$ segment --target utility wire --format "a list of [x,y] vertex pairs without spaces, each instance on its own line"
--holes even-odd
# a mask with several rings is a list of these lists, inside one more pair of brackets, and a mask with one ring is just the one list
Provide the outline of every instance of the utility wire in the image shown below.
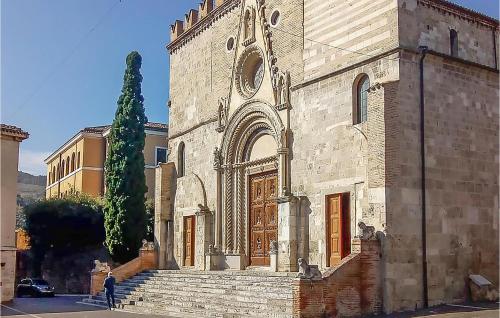
[[105,20],[120,3],[122,3],[122,0],[117,0],[101,17],[82,37],[70,51],[53,67],[51,72],[45,76],[41,82],[25,100],[24,102],[19,105],[11,115],[14,116],[21,110],[41,91],[52,77],[58,73],[61,69],[70,59],[78,50],[81,46],[89,37]]

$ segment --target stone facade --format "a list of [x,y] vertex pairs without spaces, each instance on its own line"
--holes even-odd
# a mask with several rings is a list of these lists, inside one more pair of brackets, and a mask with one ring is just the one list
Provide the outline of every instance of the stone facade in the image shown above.
[[[160,247],[160,268],[183,268],[186,249],[185,217],[196,215],[195,268],[200,270],[223,269],[244,269],[251,264],[251,232],[250,176],[268,171],[277,173],[277,271],[297,271],[297,259],[301,257],[322,269],[331,268],[327,197],[341,193],[347,202],[345,227],[352,253],[355,237],[360,235],[357,225],[361,220],[380,233],[381,245],[379,306],[385,313],[424,306],[422,250],[422,182],[420,130],[420,60],[424,64],[425,138],[426,221],[428,301],[430,305],[465,300],[468,272],[482,274],[498,286],[498,62],[498,21],[441,0],[413,0],[343,1],[220,0],[213,4],[205,0],[197,11],[191,11],[186,22],[178,21],[172,26],[172,41],[168,46],[170,57],[169,163],[157,169],[157,208],[156,244]],[[458,54],[451,53],[451,29],[458,33]],[[362,101],[366,107],[366,118],[358,122],[357,117]],[[367,80],[370,86],[360,94],[359,86]],[[425,60],[417,48],[427,46]]]
[[15,290],[16,252],[16,235],[15,231],[16,217],[16,206],[17,184],[19,149],[19,143],[28,138],[29,134],[19,128],[14,126],[1,124],[0,131],[0,162],[1,190],[0,194],[1,232],[1,243],[0,260],[1,264],[0,287],[1,301],[6,302],[13,299]]

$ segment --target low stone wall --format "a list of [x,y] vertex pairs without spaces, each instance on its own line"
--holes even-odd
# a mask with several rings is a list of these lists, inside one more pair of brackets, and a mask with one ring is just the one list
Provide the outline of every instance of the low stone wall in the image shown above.
[[[138,257],[122,265],[111,270],[115,278],[117,283],[125,280],[143,271],[158,268],[157,261],[157,254],[153,247],[151,246],[146,246],[140,249]],[[103,283],[109,270],[99,269],[94,269],[91,273],[90,294],[95,296],[101,291],[103,290]]]
[[363,239],[355,238],[352,247],[353,253],[342,260],[340,264],[324,273],[322,280],[315,280],[299,279],[294,282],[293,290],[294,302],[294,317],[306,318],[321,317],[351,317],[370,314],[377,314],[382,312],[382,295],[380,269],[380,242],[376,239]]

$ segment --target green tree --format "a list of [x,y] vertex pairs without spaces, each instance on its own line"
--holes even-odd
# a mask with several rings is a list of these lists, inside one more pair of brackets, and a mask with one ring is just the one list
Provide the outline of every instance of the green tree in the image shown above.
[[128,55],[126,60],[127,66],[124,77],[122,93],[117,102],[118,106],[110,132],[108,154],[105,166],[105,181],[106,185],[105,208],[106,245],[113,259],[118,262],[124,263],[136,257],[142,241],[146,234],[145,194],[147,190],[144,171],[145,164],[143,152],[145,141],[144,126],[147,120],[144,111],[143,103],[144,99],[141,93],[142,76],[140,70],[142,59],[138,52],[133,51]]
[[41,266],[45,257],[48,252],[52,252],[60,256],[64,256],[79,252],[88,247],[101,245],[105,238],[103,210],[101,201],[86,195],[81,195],[73,194],[64,198],[55,198],[37,201],[30,204],[24,208],[25,218],[24,228],[29,236],[33,263],[34,274],[38,277],[41,273]]

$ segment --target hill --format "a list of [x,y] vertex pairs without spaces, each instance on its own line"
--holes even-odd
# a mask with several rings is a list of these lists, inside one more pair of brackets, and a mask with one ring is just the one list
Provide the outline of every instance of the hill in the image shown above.
[[20,171],[18,172],[17,185],[18,188],[17,193],[17,227],[22,226],[23,220],[23,216],[21,212],[23,208],[32,202],[41,199],[45,198],[46,176],[40,175],[41,176],[36,176]]

